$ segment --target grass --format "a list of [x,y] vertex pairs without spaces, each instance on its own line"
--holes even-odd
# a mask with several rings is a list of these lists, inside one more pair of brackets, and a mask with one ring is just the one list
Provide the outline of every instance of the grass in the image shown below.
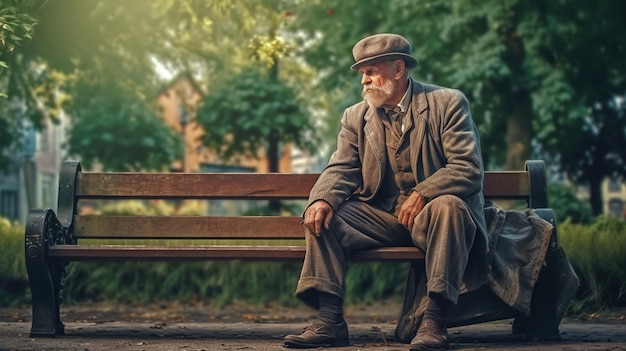
[[10,307],[19,305],[30,302],[30,292],[28,289],[27,277],[25,265],[24,236],[24,228],[18,222],[11,222],[5,218],[0,217],[0,306]]
[[607,216],[597,218],[591,225],[573,224],[569,222],[562,223],[559,227],[559,239],[567,254],[569,259],[581,282],[576,298],[571,307],[574,312],[591,311],[596,311],[618,306],[626,306],[626,221]]

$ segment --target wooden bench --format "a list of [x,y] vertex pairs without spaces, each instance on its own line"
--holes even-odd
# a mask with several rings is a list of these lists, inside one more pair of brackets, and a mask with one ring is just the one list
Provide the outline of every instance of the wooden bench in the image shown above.
[[[185,261],[204,260],[235,260],[299,261],[304,259],[305,250],[300,216],[105,216],[80,213],[80,201],[141,199],[146,200],[164,199],[169,200],[194,199],[282,200],[306,199],[318,175],[314,174],[276,174],[174,173],[116,173],[82,172],[79,162],[67,161],[61,167],[57,212],[50,209],[35,209],[29,213],[25,233],[25,255],[32,296],[32,336],[51,336],[64,334],[64,327],[60,317],[60,293],[65,265],[72,261],[110,261],[143,260]],[[528,161],[524,171],[506,172],[485,172],[484,193],[486,198],[494,200],[524,200],[529,208],[547,208],[547,187],[543,161]],[[423,253],[415,247],[393,247],[359,251],[351,255],[353,260],[411,261],[423,259]],[[162,239],[188,240],[197,239],[240,239],[252,243],[245,245],[189,245],[165,246]],[[143,245],[109,244],[116,239],[141,239]],[[556,225],[552,211],[545,209],[542,216]],[[270,241],[275,240],[295,240],[293,245],[277,245]]]

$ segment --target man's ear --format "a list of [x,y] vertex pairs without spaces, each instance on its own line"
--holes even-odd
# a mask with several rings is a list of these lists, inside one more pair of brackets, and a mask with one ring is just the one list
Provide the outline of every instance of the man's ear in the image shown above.
[[398,80],[402,78],[406,69],[406,64],[404,60],[400,59],[398,59],[393,66],[394,70],[394,77],[397,81]]

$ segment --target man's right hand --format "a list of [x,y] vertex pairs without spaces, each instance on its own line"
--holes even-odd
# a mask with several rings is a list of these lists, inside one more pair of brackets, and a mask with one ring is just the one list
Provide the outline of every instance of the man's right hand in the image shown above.
[[329,228],[330,222],[334,214],[334,212],[330,204],[323,200],[317,200],[306,209],[304,216],[303,225],[313,232],[316,236],[320,236],[322,229],[326,230]]

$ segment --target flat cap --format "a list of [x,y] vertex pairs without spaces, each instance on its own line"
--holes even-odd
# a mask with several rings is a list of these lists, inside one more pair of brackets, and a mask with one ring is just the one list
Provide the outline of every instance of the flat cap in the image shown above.
[[411,45],[407,39],[400,35],[387,33],[381,33],[363,38],[355,44],[352,51],[355,62],[350,68],[352,70],[358,70],[361,66],[386,60],[401,59],[405,61],[407,67],[411,68],[416,66],[418,62],[411,54]]

